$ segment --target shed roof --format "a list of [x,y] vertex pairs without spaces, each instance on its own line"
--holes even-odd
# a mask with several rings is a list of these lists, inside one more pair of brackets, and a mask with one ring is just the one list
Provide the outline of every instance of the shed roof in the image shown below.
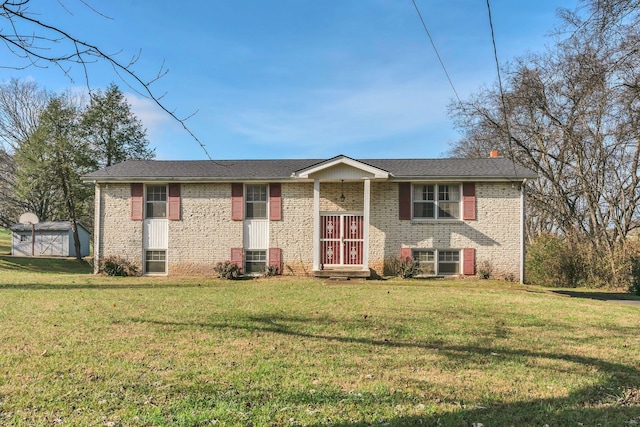
[[[245,180],[292,180],[297,172],[327,161],[327,159],[273,159],[269,160],[191,160],[169,161],[147,160],[130,160],[98,170],[83,177],[84,181],[111,182],[154,181],[222,181]],[[359,159],[355,161],[389,172],[391,179],[413,179],[417,178],[438,179],[491,179],[513,181],[538,178],[534,172],[505,158],[462,158],[424,159]]]
[[[37,232],[42,232],[47,231],[51,232],[56,231],[64,231],[66,232],[71,231],[71,226],[70,222],[66,221],[46,221],[34,224],[34,230]],[[28,224],[17,223],[8,228],[15,232],[32,232],[32,225]],[[86,231],[88,230],[81,224],[77,222],[77,226],[82,228]]]

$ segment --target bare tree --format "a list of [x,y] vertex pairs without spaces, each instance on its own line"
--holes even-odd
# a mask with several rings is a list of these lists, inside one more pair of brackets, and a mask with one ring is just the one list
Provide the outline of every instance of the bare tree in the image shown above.
[[14,79],[0,85],[0,226],[8,227],[14,223],[20,214],[27,211],[36,213],[43,220],[49,218],[54,215],[52,199],[57,196],[51,192],[50,186],[41,184],[33,188],[27,197],[20,196],[16,191],[16,179],[17,165],[14,158],[14,151],[31,136],[38,126],[39,118],[49,101],[50,95],[33,81],[22,81]]
[[[157,95],[152,89],[152,84],[168,73],[163,64],[155,75],[148,78],[141,76],[133,69],[139,54],[128,60],[122,60],[119,55],[106,52],[98,46],[79,38],[69,31],[46,19],[46,11],[38,11],[32,0],[0,0],[0,38],[9,53],[20,60],[20,64],[12,67],[18,69],[23,69],[31,67],[45,67],[53,65],[66,75],[70,77],[70,71],[75,65],[82,68],[87,85],[90,89],[89,75],[86,65],[99,61],[109,64],[125,84],[135,92],[148,98],[183,127],[186,132],[198,143],[209,159],[210,157],[205,146],[185,123],[192,114],[186,117],[179,117],[174,110],[167,107],[162,101],[162,95]],[[81,0],[82,4],[97,14],[101,14],[85,0]],[[59,5],[65,9],[64,1],[58,0]]]
[[517,59],[505,69],[506,77],[503,87],[496,86],[482,90],[466,102],[452,105],[451,110],[464,137],[452,147],[452,154],[460,156],[485,155],[491,149],[498,149],[515,161],[536,171],[541,178],[528,186],[530,213],[526,229],[531,237],[546,231],[552,231],[578,241],[586,241],[600,254],[613,254],[639,224],[640,186],[638,171],[640,156],[640,93],[638,84],[640,73],[640,5],[639,1],[593,0],[585,3],[588,17],[583,20],[576,12],[562,11],[565,39],[560,39],[544,53]]

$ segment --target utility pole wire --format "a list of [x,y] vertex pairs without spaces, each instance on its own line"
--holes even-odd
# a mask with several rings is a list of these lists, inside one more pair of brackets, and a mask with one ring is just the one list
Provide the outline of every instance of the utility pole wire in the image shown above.
[[428,37],[438,59],[444,72],[453,91],[459,103],[462,105],[462,102],[458,94],[443,62],[441,58],[433,40],[424,20],[418,7],[415,0],[412,0],[414,6],[419,17],[423,27]]
[[513,154],[511,134],[506,106],[505,96],[501,76],[496,44],[490,4],[490,0],[486,0],[492,42],[495,62],[496,66],[498,81],[500,95],[507,136],[509,155],[512,161],[514,170],[514,175],[517,179],[517,172]]

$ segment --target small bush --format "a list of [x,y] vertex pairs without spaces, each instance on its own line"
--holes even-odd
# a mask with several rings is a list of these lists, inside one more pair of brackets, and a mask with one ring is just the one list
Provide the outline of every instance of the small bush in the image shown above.
[[492,262],[489,260],[484,260],[479,263],[477,270],[478,270],[478,275],[480,279],[488,279],[493,276],[494,271],[494,267]]
[[264,276],[265,277],[271,277],[275,276],[279,274],[279,270],[277,266],[273,265],[267,265],[265,269]]
[[110,256],[105,258],[100,261],[100,272],[109,276],[139,276],[141,272],[138,266],[127,260],[121,257],[117,256]]
[[419,263],[410,257],[402,258],[404,257],[396,257],[388,258],[385,263],[385,271],[392,275],[394,275],[403,278],[411,278],[416,276],[422,272]]
[[526,261],[527,275],[527,282],[533,284],[554,287],[577,287],[584,279],[582,264],[581,253],[570,245],[567,241],[557,236],[549,234],[545,234],[538,237],[535,242],[527,247],[527,257]]
[[629,268],[629,282],[628,291],[637,295],[640,295],[640,248],[638,244],[630,244],[628,260]]
[[229,261],[219,262],[214,266],[214,270],[219,278],[223,278],[229,280],[234,280],[238,279],[241,273],[241,270],[236,263],[233,263]]

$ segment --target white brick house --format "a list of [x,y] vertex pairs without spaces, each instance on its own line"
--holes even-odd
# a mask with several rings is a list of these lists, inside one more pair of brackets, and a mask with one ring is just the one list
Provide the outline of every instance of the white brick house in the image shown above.
[[95,184],[95,214],[94,253],[97,261],[111,255],[120,255],[141,266],[145,274],[211,274],[216,263],[227,260],[237,263],[247,273],[262,272],[267,265],[275,266],[281,274],[365,277],[383,275],[386,260],[395,257],[412,257],[419,261],[427,275],[475,274],[479,262],[489,262],[499,274],[521,280],[524,274],[523,223],[525,181],[537,178],[534,173],[501,157],[470,159],[395,159],[355,160],[342,155],[331,159],[192,161],[128,161],[88,174],[84,180]]

